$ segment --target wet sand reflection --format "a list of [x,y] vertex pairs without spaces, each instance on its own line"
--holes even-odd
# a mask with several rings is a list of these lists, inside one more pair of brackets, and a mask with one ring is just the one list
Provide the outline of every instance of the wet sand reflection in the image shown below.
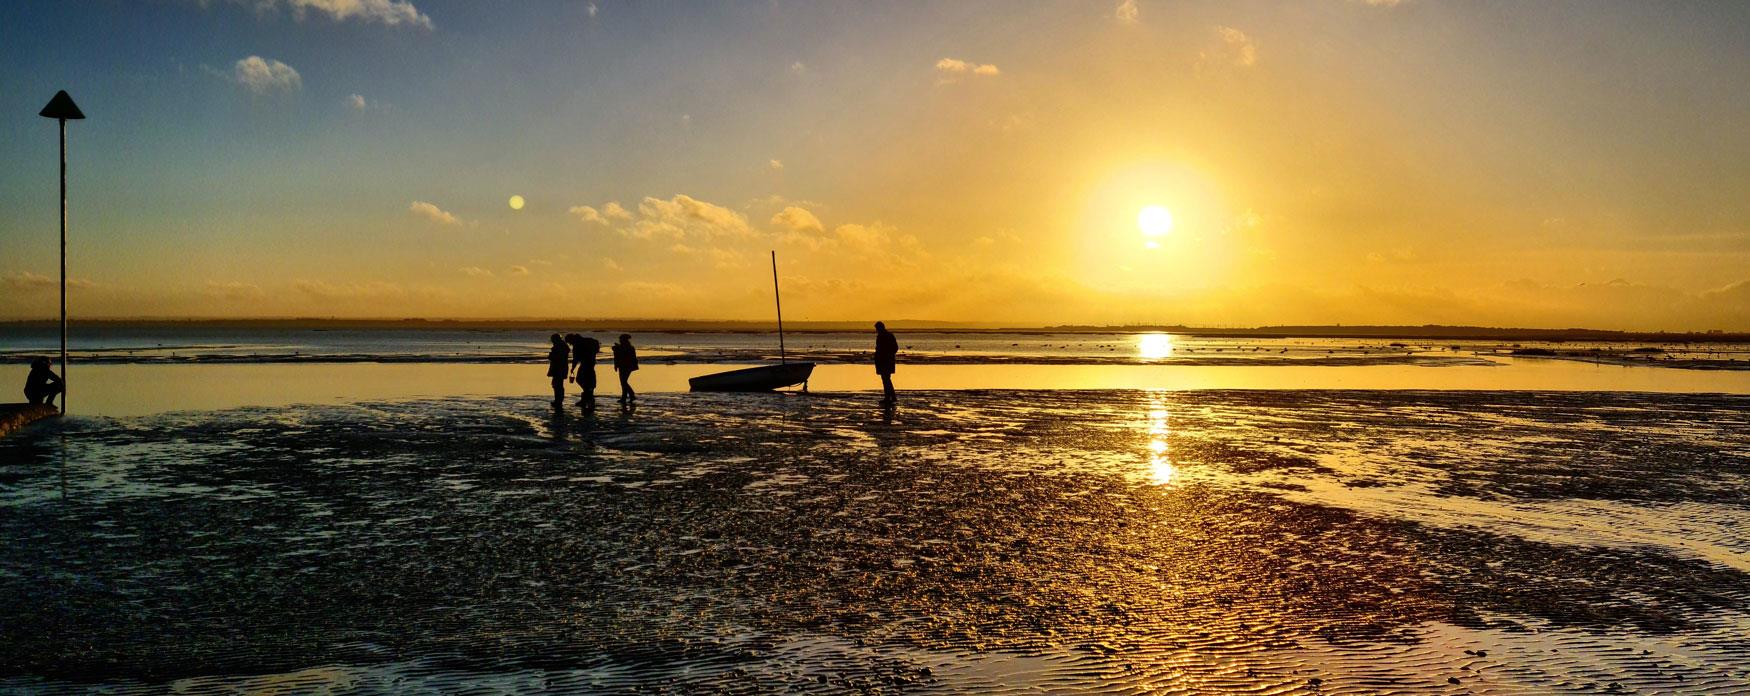
[[[428,400],[68,421],[67,498],[42,438],[0,441],[0,595],[9,630],[0,633],[0,688],[170,685],[189,689],[250,687],[270,679],[378,690],[491,685],[496,688],[777,690],[1147,689],[1378,692],[1452,687],[1481,692],[1630,689],[1744,692],[1750,573],[1713,559],[1746,555],[1734,532],[1750,515],[1734,501],[1750,449],[1750,404],[1743,397],[1479,392],[947,392],[912,394],[889,423],[861,396],[646,395],[635,413],[566,411],[562,436],[538,397]],[[1584,523],[1599,505],[1640,511],[1603,528]]]

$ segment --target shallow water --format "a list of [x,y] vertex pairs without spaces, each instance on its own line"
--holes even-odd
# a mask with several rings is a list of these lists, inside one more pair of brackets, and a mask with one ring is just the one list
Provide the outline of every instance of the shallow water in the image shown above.
[[167,688],[191,691],[331,688],[376,691],[455,688],[660,691],[1053,690],[1546,693],[1552,691],[1750,693],[1750,547],[1738,534],[1750,520],[1742,495],[1750,468],[1750,397],[1575,392],[1177,391],[925,391],[888,417],[864,395],[647,395],[634,410],[553,413],[532,397],[448,398],[71,419],[0,443],[0,689]]
[[[1487,366],[1430,366],[1391,364],[1341,366],[1071,365],[902,365],[894,380],[899,390],[1101,390],[1124,389],[1201,390],[1213,389],[1532,390],[1750,394],[1750,371],[1707,371],[1591,364],[1573,361],[1497,358]],[[118,417],[253,407],[475,396],[531,396],[551,393],[544,365],[482,364],[266,364],[75,364],[69,375],[68,409],[74,414]],[[722,365],[645,363],[632,380],[641,393],[687,391],[689,378],[732,368]],[[817,391],[838,392],[879,389],[879,382],[868,365],[824,364],[816,367],[809,385]],[[597,367],[598,397],[606,401],[618,396],[617,378],[606,365]],[[575,385],[566,386],[575,399]]]

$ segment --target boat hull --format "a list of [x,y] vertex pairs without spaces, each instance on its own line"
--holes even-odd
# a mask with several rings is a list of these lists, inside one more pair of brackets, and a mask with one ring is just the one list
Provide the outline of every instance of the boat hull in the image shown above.
[[690,390],[697,392],[751,392],[770,391],[783,387],[806,383],[816,364],[811,362],[795,362],[741,369],[706,375],[689,379]]

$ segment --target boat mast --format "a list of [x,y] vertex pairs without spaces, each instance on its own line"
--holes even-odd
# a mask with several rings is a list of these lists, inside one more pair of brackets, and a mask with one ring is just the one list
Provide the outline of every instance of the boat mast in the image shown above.
[[774,285],[774,296],[777,312],[777,319],[780,342],[780,360],[781,364],[787,363],[784,342],[784,336],[782,320],[781,302],[775,256],[775,250],[771,250],[771,255]]

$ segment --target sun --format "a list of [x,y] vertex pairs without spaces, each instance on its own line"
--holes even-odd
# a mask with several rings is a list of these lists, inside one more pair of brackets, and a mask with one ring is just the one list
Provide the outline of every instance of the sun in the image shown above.
[[1141,209],[1137,218],[1137,224],[1145,237],[1155,238],[1167,235],[1172,229],[1174,225],[1172,214],[1167,208],[1157,205],[1150,205]]
[[520,210],[525,206],[525,201],[523,197],[519,195],[512,195],[509,200],[509,206],[514,210]]

